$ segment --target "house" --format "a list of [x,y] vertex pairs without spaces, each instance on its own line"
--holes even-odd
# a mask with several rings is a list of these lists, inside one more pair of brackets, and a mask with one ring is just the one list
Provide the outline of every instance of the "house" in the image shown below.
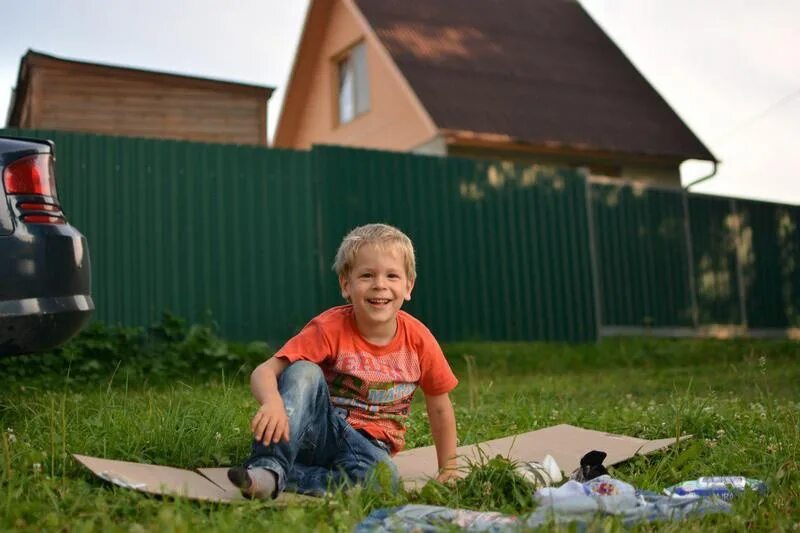
[[680,185],[679,164],[689,158],[717,162],[711,153],[575,0],[417,0],[311,0],[274,140],[277,147],[305,149],[314,144],[333,144],[430,154],[497,158],[558,165],[587,166],[593,174]]
[[267,104],[273,88],[210,79],[63,59],[29,50],[21,60],[17,84],[10,103],[7,120],[7,127],[77,131],[116,135],[258,145],[267,145]]

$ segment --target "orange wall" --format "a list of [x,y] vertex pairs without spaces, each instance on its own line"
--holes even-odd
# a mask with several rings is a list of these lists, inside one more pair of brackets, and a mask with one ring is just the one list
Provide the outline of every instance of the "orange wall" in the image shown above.
[[504,149],[502,145],[493,148],[452,145],[448,146],[447,155],[461,157],[485,159],[498,159],[528,163],[533,163],[556,166],[577,167],[587,167],[593,175],[627,179],[668,186],[681,187],[679,161],[661,161],[655,162],[635,161],[622,156],[615,157],[611,155],[604,156],[598,155],[553,152],[549,153],[538,153],[531,151],[516,151],[512,149],[514,143],[509,143],[509,149]]
[[[316,18],[311,14],[306,26],[303,45],[299,50],[294,73],[288,89],[287,97],[274,140],[275,146],[308,150],[312,144],[336,144],[388,150],[405,151],[429,140],[437,133],[432,123],[399,73],[358,11],[350,0],[317,0],[312,8],[320,10]],[[370,110],[346,124],[337,124],[337,75],[335,58],[362,39],[366,44],[366,53],[369,76]]]

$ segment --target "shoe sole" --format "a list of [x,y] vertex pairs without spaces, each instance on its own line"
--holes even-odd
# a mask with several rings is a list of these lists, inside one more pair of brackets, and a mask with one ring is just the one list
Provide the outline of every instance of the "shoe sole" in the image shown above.
[[249,490],[252,485],[252,480],[244,467],[232,467],[227,472],[227,477],[231,483],[244,492]]

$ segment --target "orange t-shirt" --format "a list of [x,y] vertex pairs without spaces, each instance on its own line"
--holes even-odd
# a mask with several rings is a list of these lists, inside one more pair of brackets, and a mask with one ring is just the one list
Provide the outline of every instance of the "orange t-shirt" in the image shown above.
[[289,361],[306,360],[318,364],[323,371],[329,387],[333,406],[347,410],[347,422],[355,429],[362,429],[375,438],[387,443],[392,454],[399,452],[405,444],[405,425],[413,395],[418,384],[426,395],[439,395],[451,391],[458,383],[433,335],[422,323],[407,313],[399,311],[397,315],[397,331],[392,341],[386,346],[376,346],[366,341],[357,331],[352,306],[344,305],[329,309],[316,317],[275,354]]

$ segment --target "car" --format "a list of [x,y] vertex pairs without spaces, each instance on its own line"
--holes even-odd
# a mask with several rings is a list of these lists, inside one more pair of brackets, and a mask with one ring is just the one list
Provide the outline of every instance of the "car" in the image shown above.
[[0,174],[2,181],[0,188],[0,356],[5,356],[49,350],[58,346],[76,334],[88,321],[94,310],[91,294],[91,273],[89,249],[85,237],[68,222],[58,200],[55,171],[55,145],[52,141],[0,136]]

